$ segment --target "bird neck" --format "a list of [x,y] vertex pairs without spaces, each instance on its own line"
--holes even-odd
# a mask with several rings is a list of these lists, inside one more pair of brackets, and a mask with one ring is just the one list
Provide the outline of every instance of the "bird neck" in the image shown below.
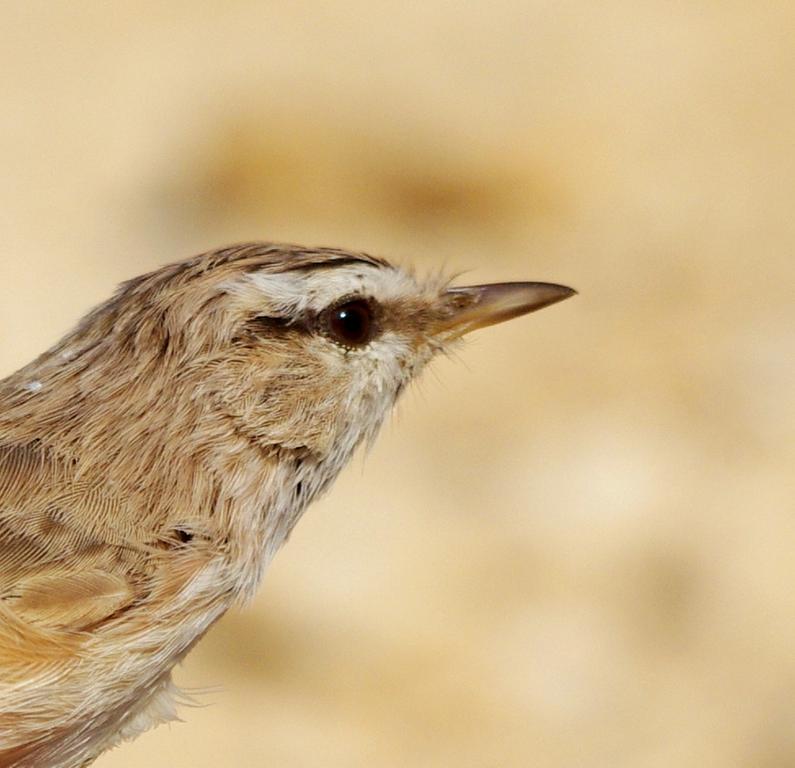
[[200,381],[174,371],[167,375],[145,360],[115,369],[103,356],[66,360],[58,348],[0,383],[0,431],[11,444],[26,445],[34,443],[69,466],[73,484],[110,493],[124,501],[136,525],[151,529],[153,537],[168,525],[184,526],[216,543],[227,561],[228,591],[234,596],[251,596],[270,562],[308,505],[329,487],[363,437],[355,420],[343,428],[330,451],[322,452],[303,446],[268,442],[253,426],[237,418],[201,389]]

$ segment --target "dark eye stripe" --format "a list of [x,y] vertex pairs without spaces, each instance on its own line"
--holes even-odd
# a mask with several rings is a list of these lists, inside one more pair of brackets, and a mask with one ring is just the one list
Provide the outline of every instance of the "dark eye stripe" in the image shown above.
[[285,333],[320,333],[341,346],[351,349],[365,346],[375,337],[380,330],[379,318],[381,314],[379,306],[369,298],[351,297],[328,307],[314,316],[295,318],[264,315],[260,315],[250,318],[245,325],[245,332],[234,339],[238,341],[252,340],[258,336],[281,336]]
[[290,318],[285,317],[281,317],[260,315],[253,318],[249,321],[249,325],[252,330],[257,329],[264,330],[279,329],[288,328],[291,324]]

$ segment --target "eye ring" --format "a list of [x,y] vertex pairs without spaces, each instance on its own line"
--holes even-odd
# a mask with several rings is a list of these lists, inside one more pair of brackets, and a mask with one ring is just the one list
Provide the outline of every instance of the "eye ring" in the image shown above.
[[355,349],[365,347],[376,335],[378,331],[376,306],[372,300],[355,296],[346,298],[323,310],[319,317],[320,330],[329,340],[346,349]]

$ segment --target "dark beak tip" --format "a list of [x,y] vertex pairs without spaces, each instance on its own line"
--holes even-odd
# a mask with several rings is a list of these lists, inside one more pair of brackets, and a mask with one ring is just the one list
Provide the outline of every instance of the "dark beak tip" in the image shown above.
[[550,283],[527,284],[529,293],[527,302],[519,304],[515,310],[518,316],[539,310],[561,302],[578,294],[576,290],[568,286]]
[[525,304],[526,311],[534,311],[562,301],[578,294],[577,290],[569,286],[554,283],[529,282],[525,283],[505,284],[506,294],[514,294],[517,304]]
[[562,285],[555,285],[559,292],[559,294],[555,301],[561,301],[576,295],[578,295],[579,292],[575,289],[571,287]]

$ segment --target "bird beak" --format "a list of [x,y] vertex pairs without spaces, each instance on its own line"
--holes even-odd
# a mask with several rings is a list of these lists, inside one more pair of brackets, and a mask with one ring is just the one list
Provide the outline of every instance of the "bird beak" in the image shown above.
[[557,284],[534,282],[515,282],[451,288],[444,292],[443,297],[447,305],[445,316],[439,323],[438,332],[456,338],[472,331],[505,321],[537,310],[568,298],[577,293],[574,289]]

